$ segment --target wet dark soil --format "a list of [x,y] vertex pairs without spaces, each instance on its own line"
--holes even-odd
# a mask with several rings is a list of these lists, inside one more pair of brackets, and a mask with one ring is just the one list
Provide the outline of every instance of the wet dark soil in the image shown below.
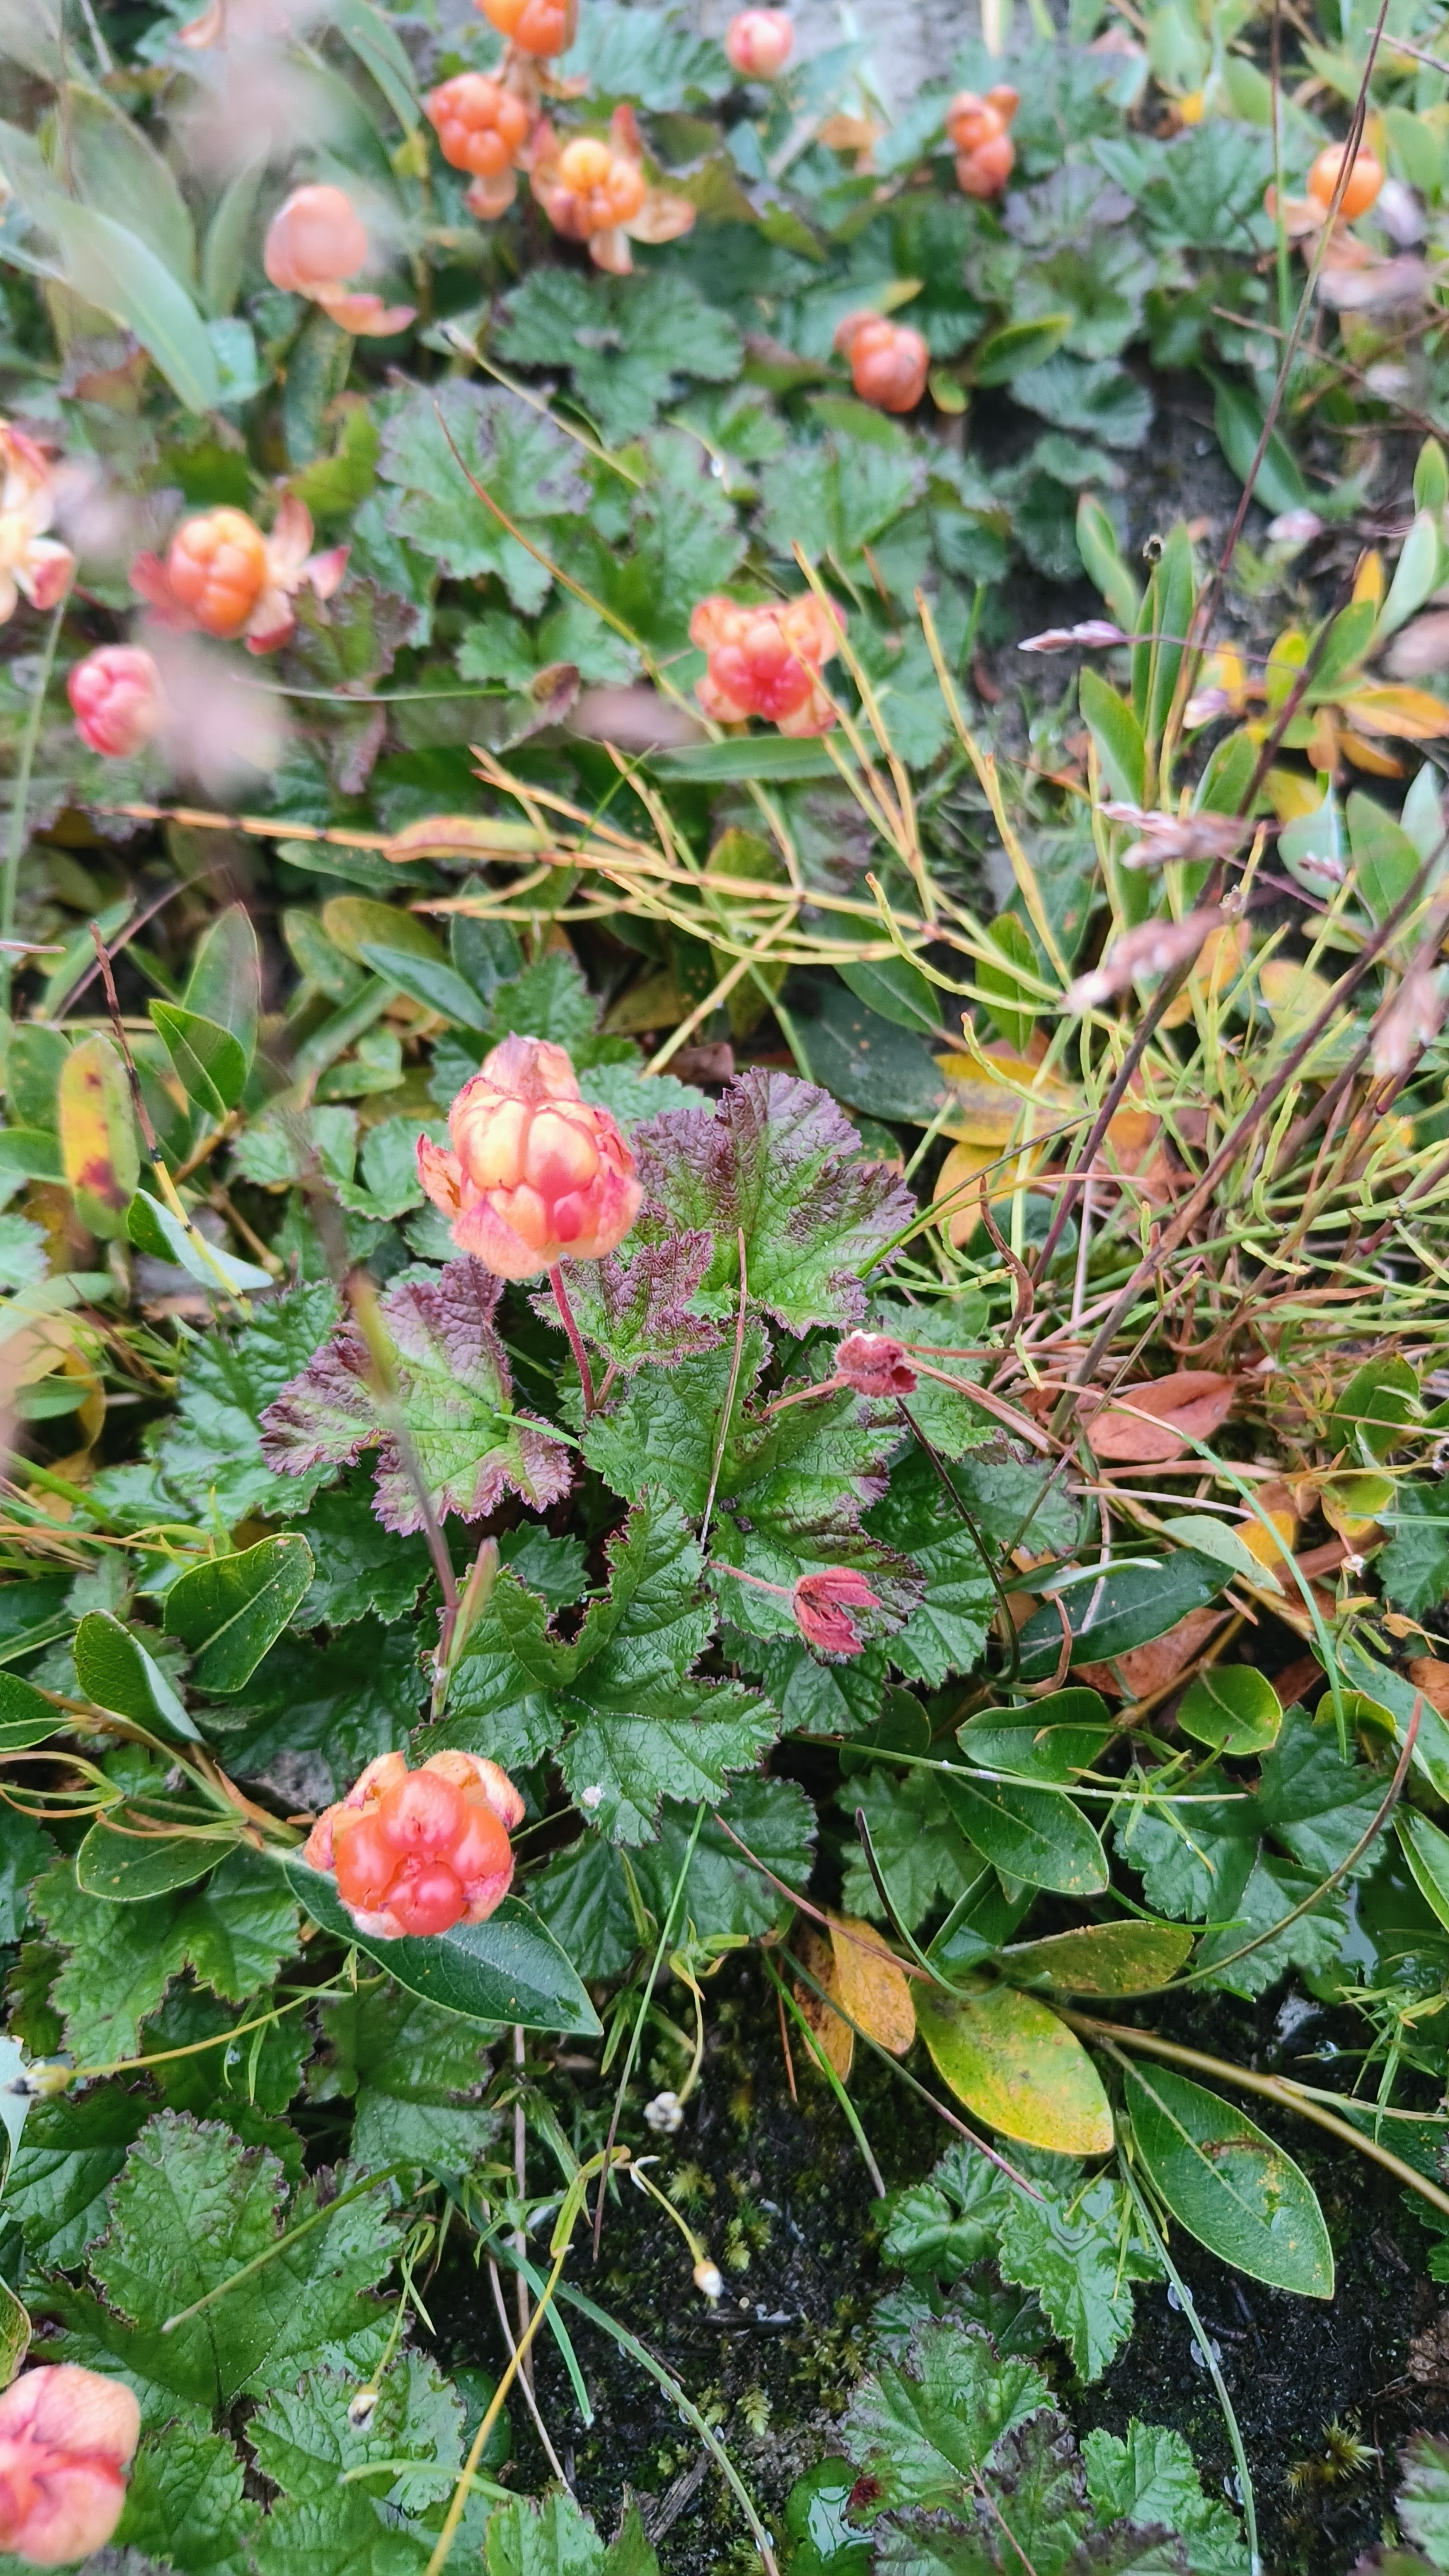
[[[795,2477],[838,2445],[837,2419],[865,2360],[873,2301],[896,2279],[879,2261],[881,2208],[843,2118],[820,2084],[797,2066],[798,2104],[789,2095],[774,2000],[755,1959],[730,1966],[711,1990],[711,2043],[702,2085],[655,2169],[724,2271],[726,2295],[711,2313],[692,2287],[687,2249],[658,2209],[632,2190],[609,2205],[597,2270],[581,2246],[569,2276],[650,2348],[720,2432],[766,2519],[775,2525]],[[1431,2238],[1394,2179],[1300,2121],[1281,2136],[1317,2188],[1334,2241],[1338,2279],[1332,2303],[1303,2300],[1244,2281],[1177,2232],[1173,2253],[1219,2351],[1255,2479],[1264,2564],[1272,2576],[1342,2576],[1384,2534],[1404,2440],[1414,2429],[1449,2430],[1449,2356],[1441,2384],[1410,2375],[1410,2340],[1432,2329],[1447,2295],[1425,2272]],[[569,2318],[596,2419],[584,2426],[556,2348],[545,2336],[536,2371],[540,2407],[581,2499],[611,2535],[627,2489],[639,2497],[668,2576],[696,2576],[756,2564],[738,2510],[716,2471],[697,2476],[702,2449],[667,2397],[602,2332]],[[1209,2488],[1231,2493],[1231,2456],[1211,2384],[1195,2359],[1186,2319],[1157,2287],[1138,2291],[1136,2335],[1101,2383],[1081,2390],[1059,2369],[1061,2396],[1081,2432],[1099,2424],[1121,2431],[1133,2415],[1186,2433]],[[1341,2017],[1318,2015],[1285,2043],[1276,2038],[1281,1992],[1250,2006],[1230,1998],[1196,1999],[1171,2034],[1215,2053],[1324,2081],[1324,2070],[1296,2054],[1320,2046]],[[921,2179],[951,2134],[874,2058],[852,2077],[852,2098],[888,2186]],[[501,2345],[487,2281],[460,2255],[428,2290],[429,2306],[446,2359],[497,2366]],[[576,2067],[578,2151],[601,2143],[613,2091]],[[517,2484],[537,2491],[549,2473],[524,2409],[511,2407]],[[643,2142],[642,2103],[677,2071],[660,2060],[634,2089],[621,2135]],[[1272,2132],[1272,2110],[1254,2101],[1252,2112]]]

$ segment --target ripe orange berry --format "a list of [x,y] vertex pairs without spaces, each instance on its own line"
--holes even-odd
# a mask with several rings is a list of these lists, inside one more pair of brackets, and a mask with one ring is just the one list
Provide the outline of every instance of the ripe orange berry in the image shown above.
[[245,513],[224,505],[185,521],[172,540],[167,559],[167,576],[176,599],[203,631],[222,638],[235,636],[243,630],[269,579],[267,549],[262,533]]
[[553,57],[567,50],[573,40],[575,15],[574,0],[474,0],[490,23],[524,52],[540,57]]
[[510,167],[527,139],[531,120],[523,101],[487,75],[469,72],[458,75],[432,92],[425,102],[425,112],[437,133],[443,157],[452,166],[478,177],[496,178]]
[[848,315],[835,332],[835,344],[849,359],[855,392],[861,400],[889,412],[908,412],[918,404],[925,389],[929,367],[929,352],[923,336],[913,329],[871,314]]
[[630,223],[643,207],[648,186],[640,165],[598,137],[584,136],[573,139],[560,154],[554,179],[542,190],[542,201],[554,227],[570,239],[586,240],[596,233]]
[[[1340,205],[1341,215],[1350,221],[1367,212],[1377,199],[1384,184],[1384,172],[1376,157],[1360,147],[1351,166]],[[1310,170],[1307,185],[1310,198],[1326,214],[1332,202],[1347,148],[1339,145],[1328,145],[1320,152]]]
[[980,201],[1001,195],[1014,165],[1016,156],[1011,136],[1003,131],[984,140],[971,151],[958,154],[955,169],[958,184],[965,194]]

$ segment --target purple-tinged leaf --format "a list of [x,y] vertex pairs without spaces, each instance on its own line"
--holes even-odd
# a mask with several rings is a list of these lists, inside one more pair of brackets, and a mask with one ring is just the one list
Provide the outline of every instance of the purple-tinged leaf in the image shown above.
[[744,1233],[749,1289],[754,1299],[791,1331],[857,1322],[866,1310],[860,1275],[910,1221],[916,1203],[893,1166],[861,1160],[857,1133],[826,1091],[781,1073],[748,1070],[713,1108],[670,1112],[635,1129],[633,1144],[647,1196],[638,1231],[646,1243],[668,1243],[686,1230],[709,1228],[714,1235],[714,1255],[701,1287],[714,1313],[728,1312],[739,1290],[738,1233]]
[[[647,1363],[669,1368],[720,1343],[720,1329],[706,1317],[687,1311],[711,1261],[714,1238],[702,1228],[636,1248],[628,1261],[615,1252],[596,1262],[565,1262],[562,1266],[567,1293],[582,1334],[603,1356],[611,1372],[627,1377]],[[561,1323],[553,1294],[543,1290],[531,1299],[536,1312],[548,1323]]]
[[[451,1261],[435,1279],[401,1284],[381,1300],[381,1312],[393,1345],[400,1411],[435,1514],[477,1520],[493,1510],[510,1489],[539,1510],[567,1493],[573,1474],[567,1448],[542,1425],[511,1410],[511,1373],[492,1322],[502,1283],[475,1259]],[[320,1465],[349,1466],[372,1447],[377,1449],[375,1512],[386,1527],[405,1535],[423,1526],[419,1502],[374,1387],[371,1357],[360,1332],[351,1324],[340,1330],[281,1392],[262,1417],[262,1455],[273,1471],[300,1475]]]

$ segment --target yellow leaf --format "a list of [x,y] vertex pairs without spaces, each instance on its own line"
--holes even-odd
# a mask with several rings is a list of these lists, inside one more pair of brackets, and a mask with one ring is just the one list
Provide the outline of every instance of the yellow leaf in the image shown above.
[[1323,1008],[1333,989],[1328,980],[1317,972],[1279,956],[1264,962],[1259,975],[1259,984],[1263,999],[1280,1034],[1289,1034],[1307,1027]]
[[1282,632],[1271,648],[1265,672],[1266,700],[1271,711],[1281,707],[1301,674],[1308,652],[1307,638],[1301,630],[1290,628]]
[[1323,782],[1284,768],[1274,767],[1268,771],[1264,786],[1274,812],[1280,822],[1288,822],[1309,813],[1318,811],[1323,802]]
[[1352,604],[1370,600],[1377,608],[1383,603],[1386,587],[1385,569],[1381,555],[1374,549],[1364,555],[1355,577],[1352,593]]
[[1052,2152],[1088,2157],[1108,2153],[1114,2142],[1112,2113],[1094,2065],[1072,2031],[1038,1998],[1003,1984],[959,2000],[923,1987],[916,2006],[921,2035],[937,2069],[952,2091],[983,2121],[1006,2136]]
[[1367,686],[1355,690],[1340,701],[1343,712],[1358,730],[1414,741],[1436,740],[1449,732],[1449,707],[1425,690],[1403,685]]
[[966,1243],[981,1220],[983,1186],[972,1190],[966,1186],[973,1178],[989,1171],[992,1176],[984,1191],[993,1206],[1023,1186],[1042,1159],[1041,1151],[1002,1157],[998,1148],[989,1144],[960,1143],[953,1146],[943,1162],[935,1186],[933,1209],[957,1249]]
[[124,1235],[128,1208],[138,1185],[140,1164],[127,1076],[120,1054],[109,1038],[97,1032],[72,1048],[61,1069],[58,1094],[62,1165],[81,1223],[99,1237]]
[[831,1916],[831,1936],[836,1984],[842,2006],[864,2033],[893,2054],[903,2056],[914,2042],[916,2023],[910,1985],[891,1949],[877,1930],[857,1918]]
[[1237,1533],[1252,1556],[1269,1570],[1275,1570],[1284,1559],[1290,1557],[1297,1530],[1297,1518],[1287,1510],[1271,1510],[1266,1513],[1267,1526],[1255,1517],[1238,1524]]
[[440,815],[423,818],[405,827],[386,844],[384,855],[392,862],[404,863],[419,859],[448,857],[479,858],[539,851],[551,847],[550,836],[536,827],[487,816]]
[[941,1131],[963,1142],[1000,1148],[1058,1126],[1077,1104],[1074,1092],[1057,1077],[1044,1075],[1040,1067],[1006,1049],[994,1047],[984,1054],[947,1053],[934,1058],[952,1093],[952,1106]]

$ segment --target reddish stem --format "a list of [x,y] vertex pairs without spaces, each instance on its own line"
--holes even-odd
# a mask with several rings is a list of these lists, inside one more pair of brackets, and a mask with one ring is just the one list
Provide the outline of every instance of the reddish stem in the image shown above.
[[583,1411],[586,1419],[593,1413],[596,1401],[591,1369],[584,1343],[566,1293],[560,1267],[556,1265],[548,1271],[549,1283],[555,1298],[563,1326],[569,1340],[580,1378],[583,1400]]

